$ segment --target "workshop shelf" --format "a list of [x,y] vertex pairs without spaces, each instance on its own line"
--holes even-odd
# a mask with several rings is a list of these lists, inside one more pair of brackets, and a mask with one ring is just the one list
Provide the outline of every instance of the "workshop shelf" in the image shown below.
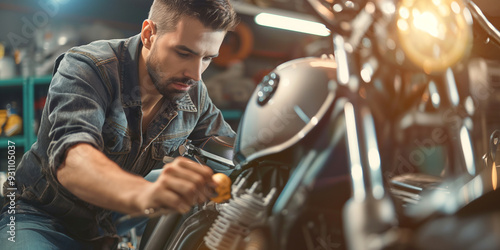
[[9,141],[14,142],[14,144],[13,145],[17,147],[24,147],[25,143],[25,139],[24,136],[14,136],[12,137],[0,137],[0,148],[7,148],[8,144],[9,146]]
[[48,85],[51,80],[51,76],[44,76],[42,77],[37,77],[15,78],[12,79],[0,80],[0,89],[7,87],[7,88],[18,86],[22,88],[22,108],[23,130],[23,134],[11,137],[0,137],[0,148],[7,148],[9,140],[16,142],[16,146],[23,147],[26,152],[36,140],[36,136],[33,127],[34,122],[35,118],[34,103],[34,91],[35,85]]
[[3,80],[5,79],[0,80],[0,87],[13,86],[21,86],[26,83],[26,78],[12,78],[14,79],[9,79]]

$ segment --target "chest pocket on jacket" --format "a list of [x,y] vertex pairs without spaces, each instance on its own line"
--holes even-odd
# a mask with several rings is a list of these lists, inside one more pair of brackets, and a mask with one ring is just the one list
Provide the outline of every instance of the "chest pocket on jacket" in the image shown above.
[[129,153],[131,150],[131,139],[130,135],[126,132],[126,128],[122,128],[119,124],[115,123],[112,121],[110,122],[106,121],[105,125],[104,123],[102,134],[103,134],[104,146],[106,152],[112,155],[125,154]]
[[153,141],[152,150],[152,157],[153,159],[162,161],[164,156],[171,156],[178,152],[178,148],[184,143],[187,138],[187,136],[183,137],[168,139],[164,139],[162,140],[160,139],[154,142]]

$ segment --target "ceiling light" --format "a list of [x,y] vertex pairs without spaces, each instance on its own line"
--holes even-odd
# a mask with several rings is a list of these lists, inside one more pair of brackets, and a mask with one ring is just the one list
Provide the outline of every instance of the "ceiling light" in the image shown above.
[[260,25],[264,26],[298,32],[304,33],[321,36],[330,36],[330,30],[323,24],[317,22],[311,21],[295,18],[279,15],[267,13],[260,13],[255,16],[255,22]]

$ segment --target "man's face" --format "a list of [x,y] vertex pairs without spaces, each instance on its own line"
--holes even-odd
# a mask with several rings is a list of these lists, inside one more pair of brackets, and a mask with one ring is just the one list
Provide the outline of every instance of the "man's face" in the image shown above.
[[149,54],[146,60],[146,68],[158,92],[171,101],[180,100],[192,86],[201,80],[201,75],[209,65],[212,59],[217,56],[226,32],[222,31],[215,31],[205,27],[201,22],[196,19],[188,17],[181,17],[175,31],[166,32],[160,35],[156,34]]

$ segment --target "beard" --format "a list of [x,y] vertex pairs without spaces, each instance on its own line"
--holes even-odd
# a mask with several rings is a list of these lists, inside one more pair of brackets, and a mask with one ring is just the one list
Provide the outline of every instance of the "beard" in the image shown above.
[[156,49],[154,46],[149,56],[146,61],[146,68],[151,79],[153,84],[158,92],[163,95],[166,100],[174,102],[179,100],[184,97],[187,93],[187,91],[180,90],[173,88],[169,89],[168,86],[177,83],[181,83],[192,86],[198,82],[186,77],[182,78],[174,77],[166,78],[166,74],[161,71],[159,61],[156,55]]

